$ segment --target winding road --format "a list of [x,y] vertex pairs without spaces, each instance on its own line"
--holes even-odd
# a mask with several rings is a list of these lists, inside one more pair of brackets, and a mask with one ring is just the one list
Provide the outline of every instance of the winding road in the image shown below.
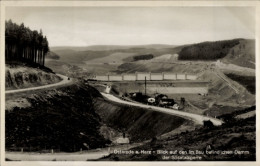
[[62,79],[62,81],[52,84],[45,85],[41,86],[34,87],[21,89],[9,90],[5,91],[5,94],[9,94],[23,92],[37,90],[49,88],[51,88],[64,85],[72,82],[72,79],[68,79],[68,77],[60,74],[55,74],[58,76]]
[[129,105],[140,107],[153,110],[156,111],[168,114],[173,115],[179,116],[184,118],[190,120],[194,121],[195,123],[203,125],[203,121],[205,121],[209,120],[216,126],[222,125],[223,121],[220,120],[212,117],[205,116],[192,113],[191,113],[180,111],[175,110],[171,109],[154,106],[142,104],[140,103],[134,103],[127,101],[122,100],[110,94],[105,93],[101,93],[103,96],[109,100],[119,103]]

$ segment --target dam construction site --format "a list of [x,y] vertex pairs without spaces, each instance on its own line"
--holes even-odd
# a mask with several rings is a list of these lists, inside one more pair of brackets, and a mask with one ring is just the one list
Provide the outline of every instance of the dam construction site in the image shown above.
[[[255,61],[255,40],[241,38],[182,45],[167,45],[163,44],[141,45],[101,45],[78,47],[68,46],[49,47],[47,39],[41,32],[33,31],[11,21],[6,21],[6,43],[5,82],[5,158],[6,162],[19,161],[162,161],[256,161],[256,88]],[[32,45],[36,40],[20,45],[20,39],[14,37],[13,30],[17,29],[27,29],[25,36],[30,34],[39,37],[38,46]]]

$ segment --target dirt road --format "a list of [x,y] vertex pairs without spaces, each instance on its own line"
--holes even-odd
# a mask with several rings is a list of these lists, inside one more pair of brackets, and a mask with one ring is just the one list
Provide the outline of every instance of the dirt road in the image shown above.
[[256,110],[254,110],[252,111],[238,115],[234,118],[240,119],[244,119],[252,117],[256,115]]
[[140,107],[148,109],[155,111],[157,111],[165,113],[172,115],[174,115],[182,117],[186,119],[194,121],[196,123],[203,125],[203,121],[208,120],[210,120],[213,124],[217,126],[222,125],[223,121],[220,120],[212,117],[209,117],[201,115],[185,112],[175,110],[166,108],[159,107],[147,105],[139,103],[134,103],[127,101],[122,100],[110,94],[105,93],[101,93],[104,97],[110,100],[115,102],[124,104],[129,105]]
[[72,82],[72,81],[71,77],[69,80],[68,77],[60,74],[55,74],[57,75],[63,80],[57,83],[45,85],[36,87],[26,88],[22,89],[10,90],[5,91],[6,94],[10,94],[15,93],[23,92],[36,90],[50,88],[55,87],[67,84]]

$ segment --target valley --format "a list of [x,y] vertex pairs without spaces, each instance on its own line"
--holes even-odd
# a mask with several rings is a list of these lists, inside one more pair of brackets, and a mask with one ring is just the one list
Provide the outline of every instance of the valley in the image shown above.
[[[247,57],[247,50],[252,47],[252,42],[245,39],[230,40],[230,48],[225,49],[226,56],[214,60],[192,59],[183,60],[178,57],[182,48],[198,46],[188,45],[179,46],[165,45],[115,46],[63,47],[51,48],[53,54],[46,57],[46,70],[26,67],[22,64],[12,67],[7,66],[6,71],[8,80],[6,84],[6,160],[25,160],[30,161],[40,153],[43,153],[41,160],[55,160],[64,161],[65,156],[69,156],[68,160],[112,160],[131,161],[162,160],[162,155],[126,155],[114,154],[111,149],[137,150],[166,149],[174,148],[180,150],[203,150],[209,144],[220,150],[238,149],[250,151],[250,155],[243,155],[238,159],[250,161],[255,159],[254,151],[255,137],[255,116],[238,119],[233,117],[244,114],[255,105],[255,84],[250,81],[255,79],[255,70],[250,61],[256,61],[252,58],[247,58],[244,64],[237,63],[237,58]],[[195,80],[188,80],[184,77],[177,77],[172,80],[158,80],[108,81],[96,80],[97,76],[133,74],[139,73],[171,73],[194,76]],[[183,97],[185,102],[180,110],[175,110],[156,105],[149,105],[125,96],[133,93],[141,93],[153,98],[156,93],[167,95],[168,99],[173,99],[180,107]],[[202,155],[202,161],[215,160],[232,160],[235,156],[212,157],[211,155]],[[135,56],[146,57],[142,55],[153,55],[153,58],[133,60]],[[128,147],[122,146],[117,141],[127,138],[130,143],[121,143]],[[36,75],[42,75],[42,77],[30,76],[26,75],[28,69]],[[214,126],[208,127],[205,121],[210,121]],[[189,138],[193,138],[197,143],[193,145]],[[111,88],[110,93],[105,92],[107,87]],[[239,144],[240,140],[244,140],[244,144]],[[242,83],[239,78],[246,78]],[[241,134],[242,129],[247,133]],[[251,145],[247,150],[246,145]],[[51,158],[44,155],[50,154]],[[231,58],[235,59],[233,64]],[[92,154],[97,157],[90,157]]]

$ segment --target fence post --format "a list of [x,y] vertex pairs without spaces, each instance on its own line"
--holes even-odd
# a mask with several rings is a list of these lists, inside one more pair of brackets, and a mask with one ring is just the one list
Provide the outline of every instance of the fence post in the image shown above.
[[162,80],[164,80],[164,72],[162,72]]
[[23,153],[23,148],[21,148],[21,152]]
[[52,155],[54,152],[54,150],[52,148],[51,151]]

